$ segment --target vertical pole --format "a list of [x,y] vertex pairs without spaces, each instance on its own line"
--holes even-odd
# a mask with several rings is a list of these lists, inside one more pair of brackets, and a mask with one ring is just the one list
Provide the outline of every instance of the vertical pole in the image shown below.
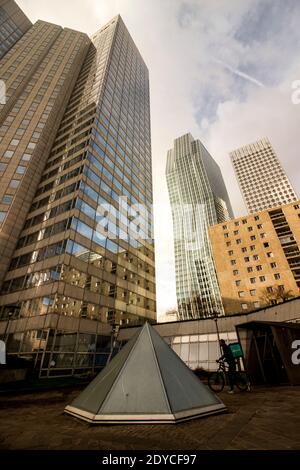
[[222,355],[222,353],[220,343],[220,337],[218,325],[218,313],[216,312],[213,313],[213,318],[215,322],[217,335],[218,344],[218,348],[220,352],[220,355]]

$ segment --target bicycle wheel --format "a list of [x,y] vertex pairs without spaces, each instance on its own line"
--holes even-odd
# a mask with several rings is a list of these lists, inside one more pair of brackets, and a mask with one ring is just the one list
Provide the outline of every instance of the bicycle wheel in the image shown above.
[[235,379],[235,383],[239,390],[244,391],[248,390],[249,392],[250,390],[250,381],[246,373],[244,372],[237,372],[236,375]]
[[213,372],[209,375],[208,380],[208,384],[211,390],[217,393],[220,393],[224,388],[225,384],[225,380],[224,373],[220,372]]

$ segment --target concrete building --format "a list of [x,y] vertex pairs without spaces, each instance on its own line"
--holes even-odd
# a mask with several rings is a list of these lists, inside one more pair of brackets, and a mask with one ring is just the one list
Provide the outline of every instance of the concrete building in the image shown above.
[[209,231],[213,255],[224,309],[226,314],[238,313],[244,311],[251,311],[283,300],[292,296],[297,297],[300,292],[300,206],[298,202],[255,213],[235,219],[210,227]]
[[6,104],[0,104],[0,176],[1,180],[0,191],[0,287],[7,272],[33,199],[39,184],[59,126],[86,53],[89,41],[88,37],[84,34],[41,21],[38,21],[0,61],[0,79],[6,83]]
[[199,139],[195,141],[189,133],[175,140],[173,149],[168,151],[166,173],[173,218],[177,298],[179,318],[183,320],[208,316],[215,311],[224,314],[208,235],[208,226],[227,220],[233,216],[227,192],[220,169]]
[[[90,366],[91,348],[102,355],[108,325],[136,323],[147,317],[152,322],[156,317],[154,250],[152,223],[152,183],[149,84],[148,70],[121,18],[116,16],[90,39],[84,34],[39,21],[28,32],[1,60],[1,78],[8,83],[8,101],[1,111],[1,204],[0,208],[1,232],[1,274],[3,281],[0,302],[0,319],[21,320],[24,332],[14,334],[12,325],[6,333],[9,351],[29,352],[37,363],[40,375],[67,375]],[[63,349],[66,355],[52,353]]]
[[248,212],[252,213],[296,201],[298,198],[276,154],[269,141],[266,138],[249,145],[244,146],[230,153],[230,155],[234,169]]
[[0,0],[0,59],[6,54],[27,31],[31,28],[32,24],[31,22],[24,13],[18,6],[14,0]]

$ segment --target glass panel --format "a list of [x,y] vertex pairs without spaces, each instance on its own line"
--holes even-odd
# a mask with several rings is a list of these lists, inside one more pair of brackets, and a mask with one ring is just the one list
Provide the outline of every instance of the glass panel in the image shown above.
[[76,346],[77,337],[77,333],[75,332],[58,332],[56,336],[54,350],[56,351],[60,351],[71,352],[75,350]]
[[199,335],[191,335],[190,338],[190,342],[198,342],[199,340]]
[[220,350],[217,342],[210,342],[208,343],[209,347],[209,361],[215,361],[220,355]]
[[189,351],[190,345],[188,344],[183,344],[182,343],[181,348],[180,356],[183,361],[188,361],[189,355]]
[[74,358],[74,354],[72,353],[61,353],[57,354],[53,354],[52,359],[50,362],[49,366],[51,369],[60,368],[67,367],[65,368],[70,368],[73,366]]
[[172,344],[181,343],[181,337],[179,336],[175,337],[174,337],[172,342],[174,343]]
[[208,343],[200,343],[199,346],[199,361],[203,361],[208,360]]
[[191,345],[190,343],[189,354],[189,362],[193,362],[198,361],[198,357],[199,343],[192,343]]
[[189,343],[190,341],[190,337],[188,336],[183,336],[181,337],[182,343]]

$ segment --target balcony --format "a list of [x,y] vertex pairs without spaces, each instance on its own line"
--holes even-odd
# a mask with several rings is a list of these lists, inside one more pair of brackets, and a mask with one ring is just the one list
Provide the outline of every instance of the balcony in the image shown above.
[[300,256],[300,252],[298,249],[296,250],[285,252],[286,259],[287,258],[288,258]]
[[297,245],[293,236],[286,236],[288,237],[284,237],[280,238],[282,237],[279,238],[281,245],[292,244],[293,244]]
[[289,266],[291,270],[296,270],[300,268],[300,259],[299,261],[293,262],[289,262]]
[[287,221],[283,220],[285,221],[275,222],[277,223],[273,222],[273,224],[274,228],[277,229],[286,227],[289,228]]

